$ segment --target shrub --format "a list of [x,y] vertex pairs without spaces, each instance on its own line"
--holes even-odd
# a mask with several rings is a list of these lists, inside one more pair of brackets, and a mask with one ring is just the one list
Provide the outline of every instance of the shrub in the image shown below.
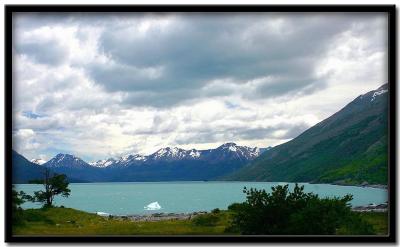
[[356,213],[353,213],[353,214],[349,220],[342,227],[338,229],[337,234],[348,235],[368,235],[375,234],[374,230],[371,224],[368,223],[360,217],[362,216]]
[[220,213],[220,209],[218,208],[216,208],[212,210],[211,213],[216,214]]
[[217,223],[219,219],[217,215],[213,214],[205,214],[197,216],[193,219],[193,221],[194,225],[199,226],[215,226]]
[[24,212],[21,206],[25,201],[27,196],[23,191],[17,191],[16,192],[15,187],[13,184],[12,189],[12,214],[12,221],[13,225],[20,225],[24,224]]
[[358,215],[352,212],[349,203],[352,199],[352,195],[347,195],[342,198],[319,198],[316,194],[304,192],[304,186],[299,186],[296,184],[293,192],[289,192],[288,185],[272,187],[272,193],[268,193],[264,190],[252,189],[248,190],[244,187],[244,193],[246,193],[246,202],[239,204],[233,204],[229,208],[233,213],[233,219],[229,229],[233,231],[237,231],[243,234],[267,234],[280,235],[284,234],[297,235],[305,235],[309,234],[318,235],[323,235],[336,234],[339,227],[347,226],[350,230],[355,223],[360,225],[357,230],[357,234],[371,234],[371,227],[360,219]]

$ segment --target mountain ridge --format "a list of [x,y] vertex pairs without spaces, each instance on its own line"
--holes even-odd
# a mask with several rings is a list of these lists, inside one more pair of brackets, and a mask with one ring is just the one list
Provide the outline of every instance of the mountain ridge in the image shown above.
[[234,153],[237,152],[237,158],[243,160],[248,160],[256,158],[263,152],[269,149],[271,147],[264,148],[241,146],[231,142],[232,143],[225,143],[216,148],[203,150],[191,149],[188,150],[175,147],[168,147],[162,148],[153,153],[148,155],[132,154],[128,154],[118,158],[111,157],[106,159],[91,162],[87,162],[71,154],[66,154],[60,153],[42,165],[47,167],[64,166],[60,162],[66,159],[68,163],[79,164],[86,166],[87,165],[100,168],[136,165],[151,161],[156,161],[161,160],[166,161],[195,160],[208,159],[213,152],[218,151],[222,151]]
[[298,182],[316,182],[350,184],[359,184],[365,182],[383,184],[387,183],[387,117],[388,111],[387,84],[359,96],[337,112],[308,129],[295,138],[283,144],[276,146],[257,158],[248,165],[237,171],[224,177],[223,180],[275,181]]
[[237,145],[234,143],[226,143],[214,149],[200,150],[193,149],[187,150],[174,147],[170,147],[162,148],[151,154],[146,156],[137,154],[130,154],[123,156],[118,159],[110,158],[89,163],[71,154],[58,154],[40,166],[51,169],[53,172],[62,173],[80,180],[92,182],[117,182],[140,181],[168,181],[177,180],[181,181],[194,180],[211,180],[238,169],[260,154],[260,149]]

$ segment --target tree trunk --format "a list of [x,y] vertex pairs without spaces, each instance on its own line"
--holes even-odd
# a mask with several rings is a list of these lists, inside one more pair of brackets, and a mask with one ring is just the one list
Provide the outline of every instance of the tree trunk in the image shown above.
[[46,168],[45,171],[45,188],[46,194],[45,192],[46,198],[46,205],[48,206],[52,206],[52,200],[51,191],[49,183],[50,172],[49,169]]

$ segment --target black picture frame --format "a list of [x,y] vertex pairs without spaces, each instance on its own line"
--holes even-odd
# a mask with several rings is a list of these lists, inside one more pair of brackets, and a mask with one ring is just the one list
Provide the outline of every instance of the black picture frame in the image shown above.
[[[5,109],[5,203],[5,242],[52,242],[56,243],[79,242],[83,243],[136,242],[156,242],[160,243],[177,242],[189,242],[193,243],[208,242],[240,243],[247,242],[316,242],[323,243],[342,242],[363,243],[386,242],[395,242],[397,238],[396,233],[396,205],[396,138],[396,52],[396,10],[395,5],[5,5]],[[265,236],[186,236],[169,235],[165,236],[83,236],[13,236],[11,224],[12,158],[12,82],[13,78],[12,69],[12,31],[13,25],[12,15],[17,12],[307,12],[311,13],[318,12],[383,12],[388,14],[389,27],[388,34],[388,61],[389,113],[388,117],[389,141],[388,155],[389,161],[389,181],[388,185],[389,201],[389,234],[385,236]]]

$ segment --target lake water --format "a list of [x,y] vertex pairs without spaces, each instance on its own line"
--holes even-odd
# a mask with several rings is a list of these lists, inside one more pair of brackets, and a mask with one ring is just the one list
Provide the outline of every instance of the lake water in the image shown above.
[[[68,198],[56,197],[55,204],[90,212],[104,212],[116,215],[141,214],[149,214],[159,212],[178,213],[176,212],[184,213],[198,211],[209,211],[215,208],[225,209],[232,203],[245,201],[245,195],[242,191],[244,186],[251,188],[266,189],[269,193],[271,190],[271,186],[282,185],[287,183],[267,182],[129,182],[127,183],[74,183],[70,184],[71,194]],[[350,202],[354,206],[363,206],[372,203],[378,204],[386,202],[388,197],[388,193],[386,189],[371,188],[365,187],[343,186],[324,184],[317,184],[299,183],[305,186],[305,191],[315,193],[322,197],[343,196],[347,194],[352,194],[354,199]],[[33,191],[41,190],[43,186],[31,184],[18,184],[15,189],[22,190],[29,194],[33,194]],[[40,204],[27,202],[23,206],[23,208],[39,208]],[[146,210],[145,207],[155,205],[155,201],[162,208],[158,210]],[[295,184],[289,183],[289,187],[293,188]]]

